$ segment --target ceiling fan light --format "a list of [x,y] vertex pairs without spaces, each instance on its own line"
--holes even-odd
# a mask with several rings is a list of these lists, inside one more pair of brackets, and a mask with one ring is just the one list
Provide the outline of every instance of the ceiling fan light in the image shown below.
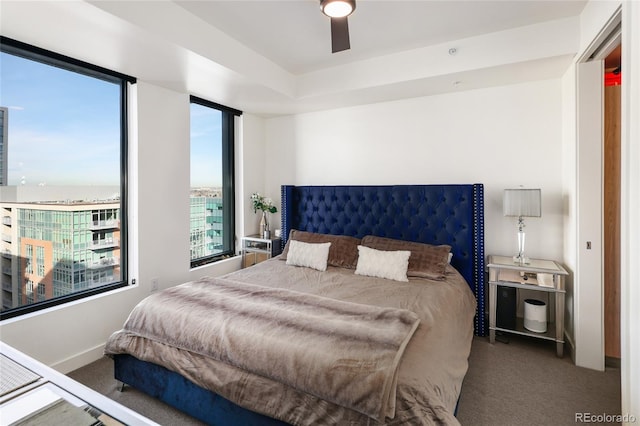
[[354,11],[355,7],[355,0],[321,0],[321,9],[324,14],[330,17],[335,18],[339,18],[344,17],[350,15]]

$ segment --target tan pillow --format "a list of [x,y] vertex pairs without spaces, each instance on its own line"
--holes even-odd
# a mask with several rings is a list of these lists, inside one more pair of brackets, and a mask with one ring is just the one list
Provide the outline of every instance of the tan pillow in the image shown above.
[[329,250],[328,265],[353,269],[355,269],[358,261],[358,246],[361,240],[357,238],[349,236],[322,234],[318,233],[314,233],[292,229],[289,234],[289,238],[280,258],[286,260],[289,247],[289,241],[294,240],[309,243],[324,243],[328,242],[332,243]]
[[379,250],[391,251],[406,250],[411,251],[407,273],[407,276],[414,277],[420,277],[441,280],[445,279],[445,273],[448,262],[448,258],[451,248],[449,245],[432,245],[369,235],[362,238],[361,245]]

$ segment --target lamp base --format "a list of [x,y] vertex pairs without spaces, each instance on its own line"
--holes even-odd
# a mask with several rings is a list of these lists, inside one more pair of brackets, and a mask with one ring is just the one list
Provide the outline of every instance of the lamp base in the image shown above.
[[521,265],[529,264],[530,263],[530,259],[527,257],[519,255],[515,255],[517,256],[513,256],[513,261],[518,264]]
[[518,236],[518,255],[513,257],[514,262],[520,265],[524,265],[530,263],[528,258],[524,255],[525,241],[524,222],[522,217],[520,215],[518,225],[519,229]]

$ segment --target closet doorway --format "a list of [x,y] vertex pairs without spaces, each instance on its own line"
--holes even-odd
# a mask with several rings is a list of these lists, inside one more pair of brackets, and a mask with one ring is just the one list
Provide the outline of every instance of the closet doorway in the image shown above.
[[[575,351],[574,358],[576,365],[603,371],[608,358],[614,361],[620,359],[620,197],[621,183],[620,172],[621,164],[619,135],[617,139],[617,157],[615,149],[611,168],[605,165],[605,151],[611,151],[605,144],[605,122],[616,124],[610,127],[620,132],[621,123],[619,99],[616,107],[609,108],[617,118],[607,121],[605,99],[609,90],[605,90],[605,60],[613,55],[621,44],[621,13],[617,12],[605,26],[577,63],[577,132],[576,239],[577,245],[573,312],[577,320],[574,324]],[[605,347],[608,343],[614,350],[609,352]],[[612,195],[616,201],[610,201]]]
[[604,244],[603,263],[605,366],[620,367],[620,235],[621,201],[621,88],[622,81],[621,68],[621,43],[604,59],[604,127],[603,150],[603,230]]

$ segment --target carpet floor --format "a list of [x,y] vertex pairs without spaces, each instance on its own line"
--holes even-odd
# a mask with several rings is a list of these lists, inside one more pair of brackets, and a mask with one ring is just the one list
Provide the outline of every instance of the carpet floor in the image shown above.
[[[509,336],[509,343],[490,344],[487,338],[474,337],[469,363],[469,369],[465,378],[460,399],[457,418],[462,425],[518,426],[535,425],[575,425],[580,416],[621,415],[620,372],[618,368],[608,368],[603,372],[576,367],[568,356],[559,359],[555,354],[555,343],[517,336]],[[106,357],[70,373],[70,377],[159,423],[168,426],[196,426],[202,423],[130,387],[120,392],[113,377],[113,362]]]

